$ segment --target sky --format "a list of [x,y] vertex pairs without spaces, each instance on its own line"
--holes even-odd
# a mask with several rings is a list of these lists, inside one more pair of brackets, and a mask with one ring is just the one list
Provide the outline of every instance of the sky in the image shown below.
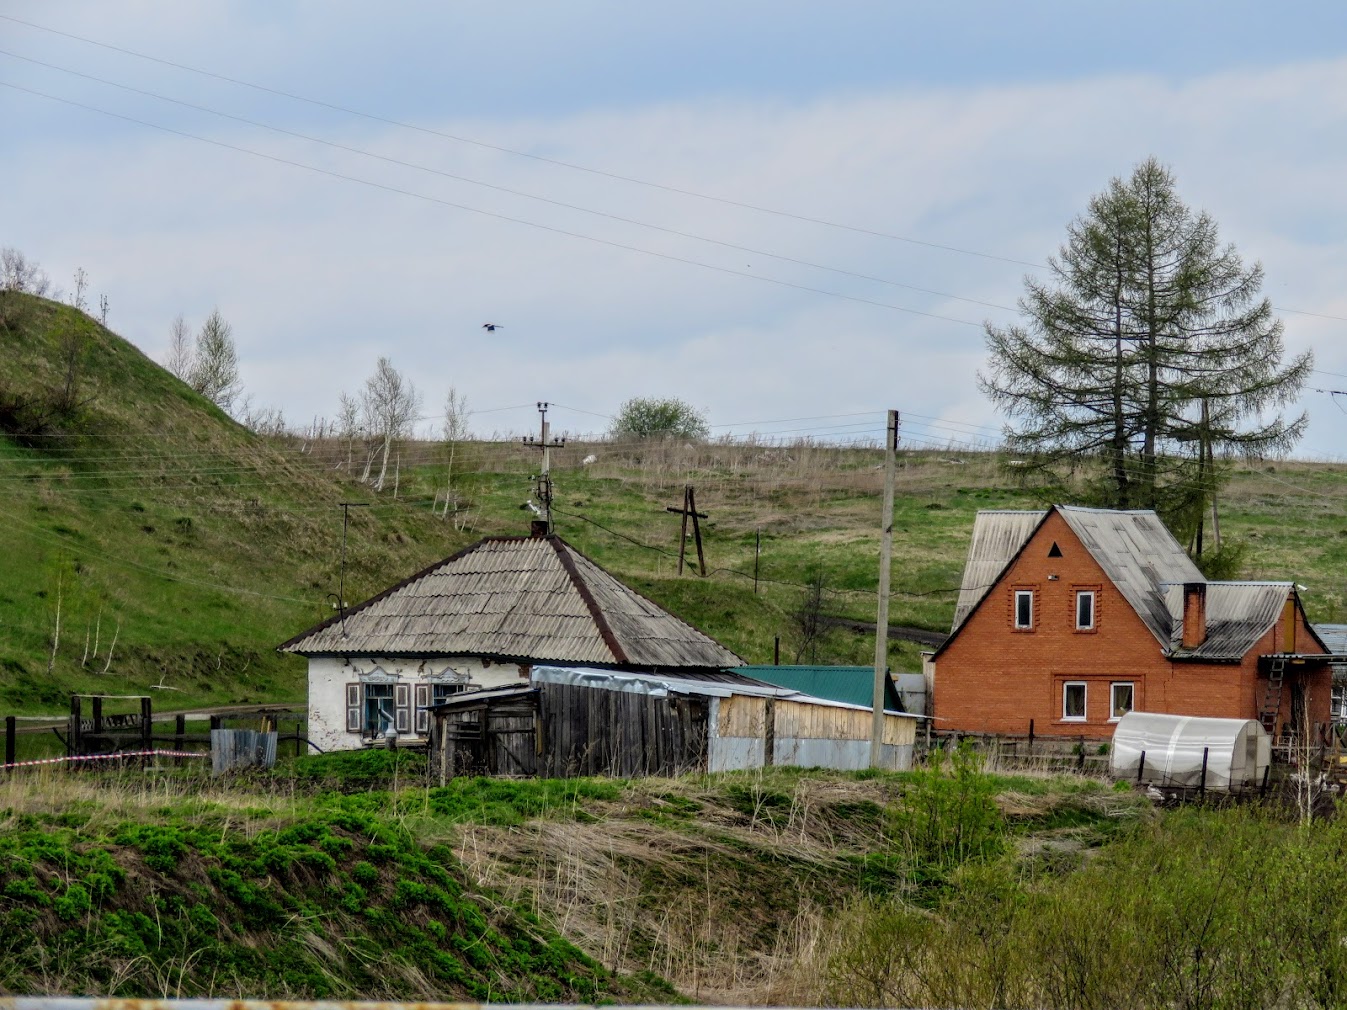
[[1091,196],[1153,154],[1172,169],[1185,202],[1211,214],[1245,259],[1264,265],[1265,290],[1283,318],[1288,354],[1313,350],[1317,368],[1299,406],[1311,416],[1298,456],[1343,458],[1347,399],[1314,390],[1347,389],[1347,5],[1323,3],[835,2],[550,3],[146,0],[0,0],[0,245],[23,250],[69,291],[77,268],[88,272],[92,304],[107,296],[109,326],[161,361],[177,313],[196,327],[216,306],[232,325],[252,406],[280,408],[293,424],[335,414],[340,391],[356,391],[385,354],[423,392],[427,431],[451,386],[467,397],[477,435],[532,430],[537,400],[551,401],[556,430],[598,432],[627,397],[677,396],[705,411],[715,432],[878,440],[886,407],[902,410],[904,444],[918,447],[995,438],[1002,421],[976,387],[985,359],[983,324],[1013,322],[1026,276],[1038,276]]

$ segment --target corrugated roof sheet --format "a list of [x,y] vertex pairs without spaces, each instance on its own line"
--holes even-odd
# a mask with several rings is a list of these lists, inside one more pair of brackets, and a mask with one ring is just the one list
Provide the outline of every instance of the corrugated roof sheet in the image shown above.
[[[739,668],[739,672],[758,680],[818,697],[849,704],[872,707],[874,667],[811,665],[750,665]],[[887,710],[903,712],[901,698],[891,678],[886,677],[885,706]]]
[[1047,513],[1043,511],[984,510],[977,512],[951,631],[956,631],[967,617],[992,587],[1006,566],[1016,555]]
[[628,665],[658,668],[718,669],[743,665],[738,656],[628,587],[558,537],[489,537],[346,611],[344,622],[338,615],[283,644],[280,650],[305,655],[484,655],[544,662]]
[[1347,624],[1329,624],[1319,623],[1313,625],[1313,629],[1330,653],[1337,655],[1347,654]]
[[1156,514],[1149,510],[1124,511],[1057,506],[1057,510],[1116,587],[1163,646],[1168,647],[1171,635],[1170,613],[1160,587],[1166,583],[1205,582],[1205,578]]
[[1279,619],[1292,588],[1291,582],[1206,582],[1206,638],[1201,645],[1191,649],[1182,648],[1183,624],[1183,585],[1171,585],[1163,587],[1171,629],[1167,648],[1175,658],[1223,660],[1241,660]]

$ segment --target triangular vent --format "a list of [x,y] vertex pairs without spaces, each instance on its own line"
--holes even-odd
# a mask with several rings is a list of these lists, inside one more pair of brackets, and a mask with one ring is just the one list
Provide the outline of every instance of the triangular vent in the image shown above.
[[1061,550],[1057,543],[1053,542],[1047,556],[1050,557],[1062,557],[1063,555]]

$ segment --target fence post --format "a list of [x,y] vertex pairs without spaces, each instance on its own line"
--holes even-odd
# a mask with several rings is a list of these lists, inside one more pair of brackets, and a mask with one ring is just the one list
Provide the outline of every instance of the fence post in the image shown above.
[[1143,780],[1146,754],[1145,750],[1141,750],[1137,778],[1137,784],[1140,785]]
[[67,739],[67,756],[74,756],[82,753],[81,698],[77,695],[72,695],[70,709],[70,726]]
[[11,715],[6,717],[5,722],[5,763],[12,766],[15,762],[16,744],[16,717]]
[[297,720],[295,726],[295,746],[294,753],[296,758],[300,757],[304,755],[304,747],[303,734],[304,722]]
[[1205,796],[1205,787],[1207,774],[1209,751],[1209,747],[1204,747],[1203,754],[1199,792],[1201,796]]
[[101,735],[105,730],[103,719],[103,698],[96,696],[91,699],[92,715],[92,732],[96,735]]
[[1271,765],[1270,761],[1265,767],[1264,773],[1260,790],[1260,795],[1265,798],[1269,781]]
[[1082,735],[1078,742],[1077,769],[1077,773],[1083,773],[1085,762],[1085,739]]
[[181,767],[183,763],[183,759],[180,755],[184,748],[185,744],[184,737],[186,730],[186,714],[180,713],[176,716],[175,723],[175,734],[174,749],[179,752],[179,756],[175,757],[174,762],[176,767]]
[[1031,756],[1035,735],[1035,720],[1031,718],[1029,721],[1029,725],[1027,749],[1027,756]]
[[223,727],[222,722],[222,717],[218,715],[210,715],[210,728],[212,731],[224,728]]
[[[144,752],[152,750],[152,700],[148,697],[142,697],[140,701],[141,743],[141,750]],[[142,754],[141,761],[142,768],[147,767],[149,760],[148,754]]]

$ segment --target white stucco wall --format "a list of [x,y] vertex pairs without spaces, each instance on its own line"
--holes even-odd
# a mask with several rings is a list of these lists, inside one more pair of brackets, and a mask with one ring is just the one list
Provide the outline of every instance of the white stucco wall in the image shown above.
[[[464,680],[472,686],[482,688],[508,686],[528,682],[527,667],[473,657],[457,657],[450,659],[415,659],[383,657],[310,657],[308,669],[308,735],[310,740],[325,751],[358,749],[362,746],[361,733],[346,731],[346,685],[369,676],[386,675],[412,688],[416,685],[448,680]],[[420,739],[413,731],[410,739]]]

